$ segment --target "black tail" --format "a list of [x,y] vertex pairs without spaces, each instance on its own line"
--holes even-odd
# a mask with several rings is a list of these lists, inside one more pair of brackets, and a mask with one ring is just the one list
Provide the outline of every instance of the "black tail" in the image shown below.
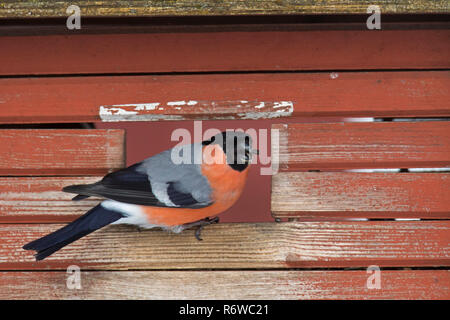
[[101,228],[123,217],[123,215],[119,213],[105,209],[101,205],[97,205],[82,216],[64,227],[39,239],[33,241],[23,246],[23,249],[28,250],[33,250],[37,251],[35,256],[37,261],[44,259],[55,252],[67,245],[96,230]]
[[61,190],[65,192],[78,194],[71,199],[74,201],[78,201],[83,200],[90,197],[91,195],[82,194],[86,192],[86,190],[95,185],[96,184],[83,184],[81,185],[72,185],[64,187],[64,188]]

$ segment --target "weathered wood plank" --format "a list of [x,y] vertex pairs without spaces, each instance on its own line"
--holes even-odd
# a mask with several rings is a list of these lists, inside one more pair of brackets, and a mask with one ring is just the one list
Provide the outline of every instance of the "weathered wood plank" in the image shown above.
[[0,61],[0,75],[63,74],[74,74],[186,72],[310,70],[412,69],[449,68],[450,30],[422,30],[412,29],[410,30],[385,30],[381,31],[351,30],[236,32],[150,33],[116,34],[62,35],[0,37]]
[[[217,15],[292,14],[367,14],[367,8],[375,3],[369,0],[329,0],[325,1],[301,0],[280,1],[272,0],[232,0],[224,2],[219,2],[212,0],[201,1],[195,0],[169,1],[103,1],[81,0],[76,3],[80,7],[82,16],[94,16],[99,17],[122,16],[130,17],[141,16]],[[66,8],[74,3],[67,1],[24,1],[8,0],[0,3],[0,18],[57,17],[67,17]],[[426,1],[422,0],[380,0],[375,2],[381,8],[383,14],[430,13],[449,13],[450,9],[447,1],[443,0]]]
[[0,177],[0,222],[5,223],[42,223],[69,222],[86,212],[98,203],[100,199],[96,198],[91,198],[81,201],[71,201],[73,194],[65,193],[60,190],[65,186],[76,184],[80,184],[93,183],[101,179],[101,177]]
[[49,130],[31,129],[7,129],[0,131],[0,175],[4,176],[25,175],[100,175],[124,166],[125,162],[124,149],[124,131],[112,129],[99,130],[63,130],[53,129]]
[[450,116],[449,99],[450,71],[425,72],[349,72],[329,73],[210,75],[168,76],[133,76],[87,77],[80,81],[80,77],[40,78],[0,78],[0,123],[11,123],[107,121],[207,119],[255,119],[288,116],[314,117],[319,116],[385,116]]
[[450,299],[450,270],[381,270],[381,289],[367,289],[367,282],[370,275],[365,271],[126,271],[98,272],[80,271],[81,289],[68,289],[66,285],[68,274],[64,272],[0,272],[0,299],[160,299],[292,299]]
[[[288,171],[315,169],[325,170],[330,169],[367,168],[410,168],[433,167],[450,167],[450,121],[434,122],[410,122],[330,123],[276,124],[271,127],[279,130],[279,170]],[[273,140],[272,144],[278,142]]]
[[368,222],[301,222],[242,224],[220,224],[206,227],[202,232],[203,241],[195,240],[194,231],[189,230],[179,234],[170,234],[164,231],[151,230],[138,232],[134,227],[122,226],[111,226],[96,232],[70,245],[43,261],[35,262],[32,252],[22,250],[22,245],[57,229],[61,225],[48,225],[6,224],[0,225],[0,236],[2,243],[0,250],[0,270],[25,270],[64,269],[73,264],[85,269],[107,270],[118,269],[191,269],[300,268],[323,267],[366,267],[370,265],[387,266],[450,266],[450,254],[449,237],[450,221],[370,221]]
[[[272,211],[274,217],[285,218],[301,217],[306,218],[330,217],[337,218],[363,217],[368,218],[448,218],[450,213],[450,201],[446,195],[450,187],[449,174],[391,173],[280,173],[272,177]],[[0,223],[46,223],[69,222],[87,211],[99,202],[99,199],[92,198],[77,202],[71,201],[72,195],[61,191],[63,186],[80,183],[91,183],[97,181],[102,177],[2,177],[0,181]]]
[[450,219],[450,199],[447,194],[450,189],[450,173],[406,173],[379,173],[307,172],[284,172],[272,176],[271,209],[275,218],[293,218],[297,217],[308,218],[326,217],[341,218],[437,218]]

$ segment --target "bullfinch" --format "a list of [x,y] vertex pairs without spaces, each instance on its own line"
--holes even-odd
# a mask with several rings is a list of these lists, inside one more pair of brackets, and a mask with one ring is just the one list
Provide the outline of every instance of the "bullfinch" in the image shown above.
[[93,184],[73,185],[64,187],[62,191],[77,194],[72,200],[77,201],[93,196],[101,197],[105,200],[74,221],[60,229],[41,238],[24,245],[23,249],[36,251],[35,257],[37,261],[45,258],[69,244],[109,224],[128,224],[147,229],[157,227],[177,233],[189,228],[197,228],[195,235],[200,240],[200,232],[203,226],[218,222],[218,218],[209,219],[230,208],[241,195],[248,175],[248,168],[253,154],[258,152],[252,149],[252,138],[243,132],[225,131],[214,136],[210,139],[199,143],[178,146],[160,153],[131,166],[106,175],[103,179]]

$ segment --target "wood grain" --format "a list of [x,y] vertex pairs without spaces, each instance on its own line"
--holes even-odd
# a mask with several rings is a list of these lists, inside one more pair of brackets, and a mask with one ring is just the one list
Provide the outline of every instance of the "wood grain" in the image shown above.
[[450,29],[427,30],[412,29],[410,30],[386,30],[380,31],[350,30],[239,32],[150,33],[73,35],[73,33],[60,35],[0,37],[0,61],[0,75],[75,74],[149,73],[235,71],[329,70],[424,69],[450,68],[448,53],[450,49]]
[[450,266],[449,230],[450,221],[370,221],[366,222],[326,222],[246,223],[220,224],[206,227],[202,232],[203,242],[195,239],[193,229],[179,234],[171,234],[164,231],[151,230],[138,232],[135,227],[121,226],[111,226],[96,232],[70,245],[43,261],[35,262],[32,252],[20,248],[26,243],[55,230],[62,225],[10,224],[0,225],[0,237],[3,242],[0,248],[0,270],[30,270],[65,269],[70,265],[75,264],[86,270],[145,269],[251,269],[331,267],[366,267],[370,265],[387,266]]
[[[212,0],[199,1],[195,0],[167,1],[103,1],[81,0],[76,3],[81,9],[82,16],[94,16],[99,17],[122,16],[132,17],[137,16],[167,16],[190,15],[216,15],[293,14],[367,14],[367,8],[374,3],[368,0],[330,0],[317,2],[312,0],[291,0],[287,1],[265,0],[261,1],[255,0],[231,0],[224,2],[219,2]],[[63,17],[67,17],[66,8],[73,3],[66,1],[25,1],[7,0],[0,3],[0,18]],[[426,1],[422,0],[380,0],[375,3],[381,8],[383,14],[402,13],[449,13],[448,1],[442,0]]]
[[450,299],[450,275],[448,270],[382,270],[380,274],[381,278],[381,289],[367,289],[367,282],[370,275],[365,271],[133,271],[91,272],[81,270],[81,290],[67,289],[66,283],[69,275],[64,271],[28,272],[0,272],[0,299],[127,299],[223,299],[227,300],[244,299],[384,299]]
[[272,176],[271,209],[275,218],[292,218],[296,217],[309,218],[325,217],[346,218],[436,218],[446,219],[450,218],[450,200],[447,195],[450,188],[450,173],[379,173],[307,172],[284,172]]
[[64,186],[75,184],[81,184],[94,183],[103,177],[0,177],[0,222],[5,223],[60,223],[69,222],[86,212],[98,203],[100,199],[94,197],[81,201],[72,201],[73,194],[66,193],[61,191]]
[[[0,78],[0,100],[2,104],[0,111],[0,123],[41,123],[132,120],[229,119],[256,119],[286,116],[313,117],[327,116],[364,117],[379,116],[450,116],[449,99],[450,71],[425,71],[421,72],[360,72],[277,74],[246,74],[142,76],[85,77],[82,81],[77,77],[41,78]],[[292,106],[279,108],[274,102],[291,102]],[[181,105],[172,105],[177,101],[186,103]],[[188,105],[191,100],[196,103]],[[103,116],[99,117],[102,109]]]
[[27,175],[100,175],[125,166],[124,145],[124,131],[112,129],[99,130],[58,130],[52,129],[48,130],[32,129],[6,129],[0,131],[0,175],[4,176]]
[[[276,124],[271,127],[279,130],[279,144],[278,161],[274,160],[279,166],[280,171],[345,169],[354,168],[410,168],[433,167],[450,167],[450,121],[415,122],[329,123]],[[278,142],[273,140],[272,145]]]

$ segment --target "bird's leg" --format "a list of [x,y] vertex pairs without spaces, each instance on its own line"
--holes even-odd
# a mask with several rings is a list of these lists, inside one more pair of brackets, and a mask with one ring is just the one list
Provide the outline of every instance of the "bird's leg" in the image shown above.
[[201,237],[201,231],[202,231],[204,226],[220,222],[218,217],[216,217],[212,219],[207,218],[204,220],[202,224],[200,224],[195,232],[195,236],[198,241],[202,241],[203,240]]
[[210,218],[206,218],[195,222],[189,223],[183,225],[183,230],[195,227],[197,227],[196,231],[195,232],[195,236],[198,241],[202,241],[203,240],[201,237],[201,232],[204,226],[216,223],[220,222],[219,221],[219,217],[215,217],[211,219]]

